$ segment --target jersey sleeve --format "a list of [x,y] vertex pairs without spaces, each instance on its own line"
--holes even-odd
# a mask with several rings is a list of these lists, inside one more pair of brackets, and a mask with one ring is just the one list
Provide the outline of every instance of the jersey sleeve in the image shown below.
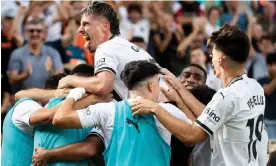
[[101,127],[105,126],[105,125],[110,118],[115,118],[110,116],[114,115],[110,112],[115,111],[115,107],[114,103],[98,103],[100,104],[92,105],[90,106],[85,109],[77,110],[78,115],[82,126],[84,128],[92,127],[96,126]]
[[95,54],[95,74],[96,74],[102,71],[109,71],[115,75],[116,75],[116,73],[119,63],[118,59],[112,54],[112,50],[105,47],[98,47],[98,48]]
[[188,118],[187,117],[184,112],[183,113],[180,109],[173,105],[168,103],[160,103],[160,107],[161,106],[171,114],[176,117],[190,124],[192,124],[192,121]]
[[93,127],[91,130],[90,135],[89,133],[89,137],[91,135],[95,135],[99,137],[105,145],[104,135],[103,131],[98,127]]
[[31,100],[27,100],[20,103],[14,108],[14,111],[12,117],[12,121],[16,127],[23,131],[28,133],[31,134],[33,133],[33,125],[32,127],[29,123],[30,115],[31,117],[32,113],[41,108],[42,108],[42,106],[36,102]]
[[221,92],[217,92],[213,98],[205,108],[202,113],[197,119],[195,122],[196,126],[197,125],[210,135],[214,135],[212,134],[219,128],[233,116],[233,113],[236,107],[239,107],[239,103],[235,101],[237,100],[237,99],[230,95],[226,95]]

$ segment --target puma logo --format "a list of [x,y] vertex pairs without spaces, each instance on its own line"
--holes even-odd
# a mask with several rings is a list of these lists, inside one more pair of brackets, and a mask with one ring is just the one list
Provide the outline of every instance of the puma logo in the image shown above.
[[138,122],[141,117],[140,115],[135,123],[133,120],[132,120],[128,118],[126,118],[126,123],[128,124],[132,124],[136,129],[138,133],[140,133],[139,126],[138,127]]

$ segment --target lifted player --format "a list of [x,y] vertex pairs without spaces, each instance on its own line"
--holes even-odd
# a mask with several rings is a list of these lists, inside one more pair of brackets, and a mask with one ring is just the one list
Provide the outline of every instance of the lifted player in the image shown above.
[[118,100],[127,98],[128,94],[128,90],[120,78],[120,74],[125,67],[126,63],[137,60],[144,60],[155,61],[147,52],[130,42],[124,39],[116,36],[120,34],[119,29],[119,18],[115,10],[111,6],[106,3],[94,1],[88,4],[82,11],[81,24],[79,28],[79,33],[83,34],[83,36],[86,40],[85,47],[89,49],[92,53],[95,53],[95,76],[88,78],[73,76],[68,76],[62,79],[59,84],[59,88],[72,87],[82,87],[86,89],[90,93],[103,95],[108,94],[114,89],[116,92],[113,97]]

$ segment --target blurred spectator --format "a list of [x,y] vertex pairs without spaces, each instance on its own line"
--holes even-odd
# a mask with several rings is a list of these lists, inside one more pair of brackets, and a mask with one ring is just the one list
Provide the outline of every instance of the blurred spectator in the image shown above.
[[144,41],[148,44],[149,40],[150,24],[149,20],[147,18],[143,18],[143,10],[141,5],[136,3],[130,3],[127,8],[127,11],[128,15],[126,16],[122,16],[120,26],[121,37],[122,37],[128,40],[132,39],[133,36],[136,36],[143,37]]
[[183,28],[185,34],[188,35],[192,32],[193,28],[192,26],[192,22],[195,17],[200,15],[200,11],[199,4],[197,2],[193,1],[182,1],[178,3],[182,4],[180,5],[182,6],[180,10],[177,11],[176,15],[176,19],[177,23],[181,24]]
[[269,2],[264,6],[263,10],[263,14],[259,17],[258,22],[263,27],[264,31],[267,35],[271,34],[276,33],[276,26],[275,19],[273,17],[275,13],[276,9],[275,11],[275,3],[271,2]]
[[25,31],[27,39],[27,44],[22,47],[17,49],[12,53],[11,58],[9,62],[9,80],[13,87],[13,93],[17,92],[18,90],[32,88],[43,88],[45,82],[51,73],[51,72],[58,73],[63,72],[63,66],[58,52],[52,48],[48,46],[44,45],[45,34],[45,26],[42,19],[36,20],[36,19],[28,22],[25,27]]
[[1,24],[2,25],[1,32],[1,75],[6,75],[7,70],[8,68],[8,64],[12,51],[19,47],[23,44],[23,39],[22,35],[20,35],[18,31],[19,29],[19,23],[20,15],[22,14],[23,8],[19,8],[18,13],[17,12],[14,8],[7,8],[1,13],[2,15],[1,19],[2,17]]
[[10,87],[8,81],[7,75],[2,75],[1,78],[1,134],[3,130],[2,130],[4,119],[6,115],[8,109],[11,103],[10,102]]
[[179,58],[176,51],[178,45],[184,37],[184,33],[182,30],[181,26],[176,24],[173,20],[173,18],[172,14],[167,13],[163,13],[163,17],[160,16],[159,19],[160,19],[156,26],[152,26],[151,35],[152,33],[152,41],[154,52],[155,57],[158,63],[163,67],[175,73],[177,73],[173,69],[172,67],[174,64]]
[[177,48],[177,54],[180,58],[181,56],[181,60],[176,60],[174,61],[173,70],[175,75],[179,75],[184,66],[185,66],[188,64],[189,64],[190,53],[192,49],[197,48],[204,48],[204,43],[205,35],[204,31],[205,23],[205,18],[203,17],[199,17],[201,18],[196,18],[194,19],[192,24],[193,26],[193,31],[185,38],[180,43]]
[[226,24],[224,23],[229,23],[230,25],[239,27],[241,30],[246,31],[248,22],[247,20],[247,16],[245,14],[246,8],[244,4],[239,1],[226,1],[223,3],[225,3],[227,11],[222,15],[220,21],[221,21],[221,25]]
[[190,62],[192,64],[197,64],[204,68],[206,70],[207,74],[207,76],[206,85],[211,88],[215,90],[220,90],[218,89],[222,88],[222,84],[221,80],[220,80],[215,76],[213,72],[213,68],[211,62],[208,63],[207,61],[207,57],[203,50],[200,48],[193,48],[195,49],[191,49]]
[[258,44],[259,47],[261,52],[259,54],[257,51],[257,53],[253,51],[253,54],[252,51],[250,53],[251,55],[247,63],[247,73],[250,78],[253,78],[257,80],[267,76],[268,74],[268,72],[266,66],[266,58],[267,54],[271,53],[275,51],[272,41],[271,37],[267,36],[262,36]]
[[31,3],[28,11],[27,11],[23,21],[23,26],[28,21],[32,20],[33,19],[44,19],[46,24],[46,29],[48,29],[46,39],[45,37],[46,44],[51,46],[57,50],[60,54],[63,62],[67,61],[66,60],[66,57],[64,48],[62,45],[62,26],[68,18],[68,15],[65,10],[63,6],[56,1],[37,1],[32,3]]
[[265,95],[266,97],[266,105],[264,119],[265,117],[265,122],[268,132],[269,139],[274,140],[276,140],[276,103],[275,105],[276,97],[276,52],[273,53],[269,54],[268,55],[266,60],[267,62],[267,67],[269,75],[267,77],[261,78],[261,79],[257,81],[263,86]]
[[253,47],[255,50],[255,51],[260,52],[261,52],[261,51],[258,45],[258,40],[259,42],[264,34],[264,31],[261,25],[262,24],[255,23],[252,28],[253,28],[252,31],[252,38],[251,43]]
[[206,32],[207,36],[210,36],[211,35],[213,31],[217,31],[220,27],[219,24],[219,20],[222,13],[221,9],[217,6],[214,6],[209,9],[208,8],[207,15],[207,21],[205,25],[205,34]]
[[146,50],[147,49],[146,44],[144,41],[145,40],[141,37],[135,37],[135,36],[129,41],[131,42],[143,49]]

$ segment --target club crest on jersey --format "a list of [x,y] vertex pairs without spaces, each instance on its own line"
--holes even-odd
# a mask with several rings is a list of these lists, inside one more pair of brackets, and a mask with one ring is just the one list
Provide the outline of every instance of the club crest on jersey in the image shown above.
[[205,111],[209,117],[210,118],[216,122],[219,122],[220,118],[221,117],[217,116],[213,111],[215,111],[210,108],[207,108]]

